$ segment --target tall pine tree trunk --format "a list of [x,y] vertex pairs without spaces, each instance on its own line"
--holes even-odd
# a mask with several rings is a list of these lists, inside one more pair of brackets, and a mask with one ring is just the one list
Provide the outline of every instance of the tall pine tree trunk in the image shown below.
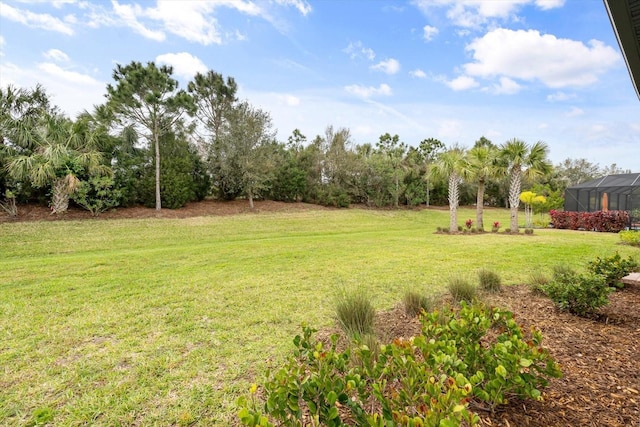
[[448,198],[449,202],[450,216],[450,227],[449,225],[450,232],[458,232],[457,217],[457,210],[459,199],[459,178],[456,173],[452,173],[449,178]]
[[155,186],[156,210],[159,211],[161,210],[161,205],[160,182],[160,156],[159,141],[158,128],[156,124],[154,127],[154,134],[155,156]]
[[480,179],[478,183],[477,199],[476,204],[476,226],[479,231],[484,231],[483,218],[483,212],[485,185],[485,179]]
[[510,178],[509,199],[510,211],[510,229],[512,233],[518,233],[518,216],[519,198],[521,186],[521,171],[519,167],[515,166],[511,169]]

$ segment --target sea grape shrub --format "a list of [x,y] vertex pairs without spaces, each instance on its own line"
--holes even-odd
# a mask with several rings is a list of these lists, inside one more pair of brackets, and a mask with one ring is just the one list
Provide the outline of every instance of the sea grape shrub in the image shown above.
[[591,231],[606,232],[618,232],[624,229],[629,224],[629,214],[625,211],[607,211],[585,212],[576,212],[552,210],[549,213],[553,227],[559,229],[568,229],[575,230],[582,229]]
[[605,278],[607,285],[612,287],[623,288],[624,284],[620,280],[626,275],[639,269],[640,265],[637,261],[630,256],[627,258],[622,258],[617,251],[615,254],[609,257],[598,257],[594,260],[587,263],[587,268],[591,273],[603,276]]
[[477,304],[471,305],[464,303],[458,311],[452,309],[427,313],[422,319],[422,334],[410,339],[397,339],[374,350],[362,344],[343,351],[337,351],[337,336],[332,337],[330,347],[312,338],[314,330],[303,326],[303,333],[294,339],[295,351],[283,368],[267,375],[260,400],[256,395],[257,386],[252,386],[250,395],[239,399],[239,418],[244,426],[265,426],[282,425],[291,426],[314,425],[341,426],[345,424],[367,426],[441,426],[478,425],[480,418],[469,409],[470,400],[482,401],[491,408],[507,403],[511,397],[526,397],[541,400],[540,388],[547,385],[547,378],[560,376],[560,371],[546,349],[541,346],[542,335],[533,328],[527,339],[510,312]]
[[[561,376],[561,371],[547,350],[542,347],[542,333],[533,327],[526,338],[521,327],[516,323],[513,313],[493,307],[489,308],[481,304],[469,305],[462,301],[460,312],[451,311],[443,317],[442,313],[432,312],[424,317],[422,328],[423,335],[431,345],[424,353],[435,366],[441,366],[450,374],[459,372],[470,380],[475,398],[489,405],[492,410],[499,405],[508,403],[511,397],[541,399],[540,388],[548,386],[548,378]],[[501,331],[494,338],[488,339],[489,331]]]

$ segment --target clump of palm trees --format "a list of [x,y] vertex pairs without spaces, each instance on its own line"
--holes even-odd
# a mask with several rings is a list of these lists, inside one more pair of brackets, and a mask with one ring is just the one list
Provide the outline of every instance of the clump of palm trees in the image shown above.
[[507,178],[509,183],[510,232],[518,234],[518,210],[523,179],[529,180],[551,172],[552,166],[548,159],[549,148],[543,141],[530,144],[515,138],[510,140],[499,146],[494,145],[482,137],[472,149],[468,150],[456,145],[440,155],[431,169],[431,176],[448,179],[448,195],[450,215],[450,222],[449,229],[453,232],[458,231],[457,218],[457,212],[459,201],[459,185],[464,181],[476,183],[478,188],[477,192],[476,213],[476,226],[479,231],[484,231],[483,212],[485,186],[489,179]]

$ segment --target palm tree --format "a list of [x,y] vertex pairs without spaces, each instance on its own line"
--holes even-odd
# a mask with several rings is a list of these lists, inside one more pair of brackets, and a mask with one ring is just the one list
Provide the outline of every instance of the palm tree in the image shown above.
[[530,145],[523,141],[515,138],[503,144],[500,148],[500,162],[503,173],[509,175],[509,203],[511,212],[510,219],[510,226],[511,232],[518,233],[518,210],[520,199],[519,199],[523,177],[530,179],[550,172],[552,167],[547,158],[549,150],[547,145],[543,142],[538,142],[530,146]]
[[478,145],[469,151],[468,156],[470,176],[478,183],[476,209],[476,226],[480,231],[484,230],[483,219],[484,196],[486,183],[487,179],[496,176],[498,172],[496,161],[498,152],[494,147]]
[[103,127],[94,127],[91,123],[90,116],[86,115],[80,117],[74,122],[63,116],[56,114],[44,114],[29,134],[25,135],[29,140],[24,142],[32,149],[12,158],[7,165],[8,172],[15,180],[29,180],[36,188],[51,185],[52,191],[51,207],[53,213],[61,213],[67,210],[69,202],[69,197],[78,186],[80,182],[78,175],[85,173],[103,173],[109,168],[103,164],[102,154],[99,150],[100,141],[106,134]]
[[431,174],[435,177],[448,179],[448,195],[450,215],[450,224],[449,229],[451,233],[457,231],[457,210],[459,202],[459,185],[463,179],[469,176],[470,172],[465,149],[455,146],[439,155],[432,167]]

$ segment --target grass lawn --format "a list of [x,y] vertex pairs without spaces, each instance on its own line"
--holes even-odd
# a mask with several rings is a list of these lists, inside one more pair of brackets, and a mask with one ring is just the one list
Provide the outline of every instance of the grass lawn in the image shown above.
[[[352,209],[177,219],[72,221],[0,224],[0,425],[33,425],[49,422],[57,426],[98,425],[229,425],[235,421],[235,401],[264,370],[282,360],[302,322],[318,327],[332,324],[332,309],[336,294],[347,288],[365,288],[379,309],[390,308],[400,300],[405,289],[411,288],[430,293],[442,293],[451,275],[473,275],[483,266],[500,273],[505,283],[524,283],[531,272],[563,263],[581,267],[587,260],[619,251],[624,256],[638,253],[638,249],[618,245],[619,237],[614,234],[538,229],[533,236],[483,235],[454,236],[433,234],[437,226],[448,226],[448,211],[371,211]],[[495,220],[508,225],[507,210],[488,210],[485,221],[488,226]],[[474,211],[462,209],[458,220],[475,218]]]

